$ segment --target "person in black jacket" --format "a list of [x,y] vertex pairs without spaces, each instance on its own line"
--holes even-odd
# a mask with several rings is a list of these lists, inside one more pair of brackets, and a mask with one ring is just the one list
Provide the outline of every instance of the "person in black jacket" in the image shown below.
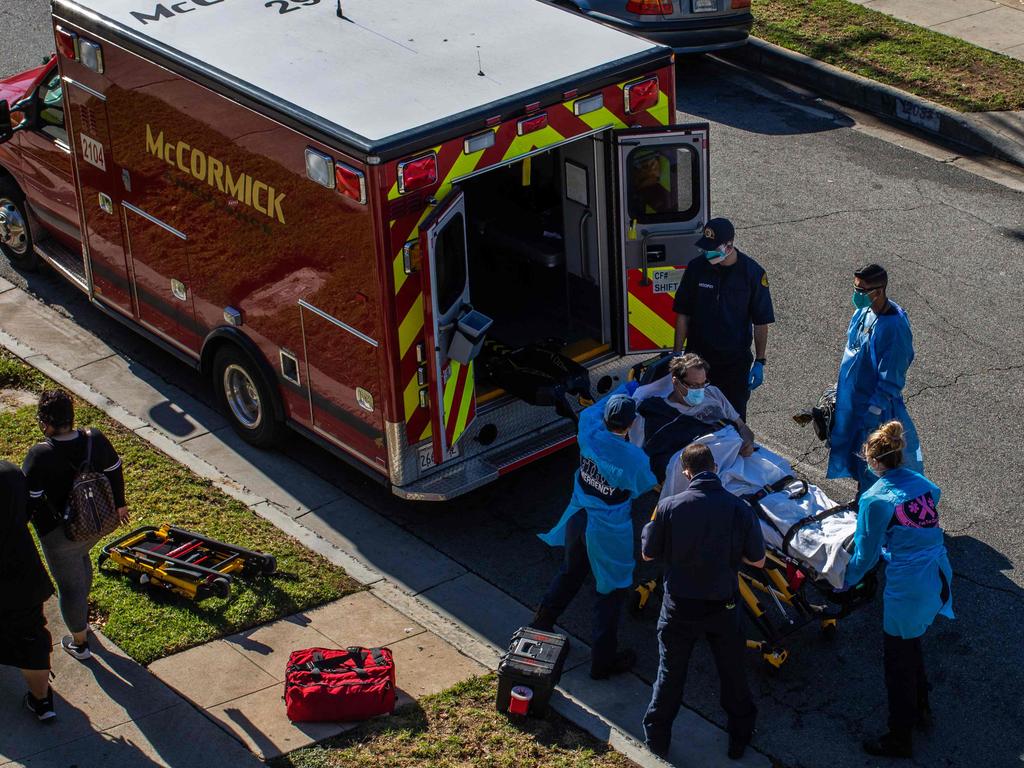
[[49,685],[51,638],[42,606],[54,592],[53,586],[41,562],[34,542],[28,529],[26,512],[27,490],[25,479],[19,467],[0,460],[0,664],[20,668],[29,688],[24,697],[25,704],[41,722],[55,718],[52,695]]
[[30,516],[40,540],[44,556],[56,584],[62,617],[71,634],[62,638],[61,647],[76,659],[85,660],[91,657],[88,640],[88,598],[94,572],[89,552],[99,539],[72,541],[65,536],[62,519],[74,478],[85,462],[89,449],[87,443],[91,436],[91,468],[104,473],[110,481],[119,519],[125,523],[128,518],[121,460],[110,442],[99,430],[91,429],[87,433],[74,429],[74,407],[70,395],[62,390],[48,390],[41,394],[38,406],[38,422],[46,440],[31,447],[23,463],[23,469],[28,483]]
[[651,701],[643,721],[647,746],[663,758],[669,749],[672,725],[681,704],[690,656],[698,638],[707,638],[721,683],[721,702],[728,716],[729,758],[740,759],[752,736],[756,712],[745,677],[744,656],[745,643],[737,610],[738,570],[741,562],[756,567],[764,566],[765,550],[761,528],[750,505],[724,489],[709,447],[695,442],[682,452],[682,470],[690,482],[686,491],[662,500],[642,533],[642,555],[645,560],[659,560],[665,565],[663,602],[657,628],[659,647],[659,667]]

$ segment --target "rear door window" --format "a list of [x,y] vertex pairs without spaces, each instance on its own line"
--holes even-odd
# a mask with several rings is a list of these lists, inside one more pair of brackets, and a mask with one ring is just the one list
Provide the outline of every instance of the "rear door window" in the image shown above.
[[643,146],[635,148],[629,153],[626,163],[626,183],[629,218],[641,223],[651,223],[690,220],[700,207],[699,190],[699,169],[697,153],[691,144],[663,144],[655,146]]

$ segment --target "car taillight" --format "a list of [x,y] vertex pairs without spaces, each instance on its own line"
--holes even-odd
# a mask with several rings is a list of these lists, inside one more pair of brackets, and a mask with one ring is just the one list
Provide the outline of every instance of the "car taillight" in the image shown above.
[[60,54],[68,60],[78,60],[78,37],[76,33],[64,29],[58,25],[55,30],[55,39],[57,48]]
[[519,120],[517,124],[517,132],[520,136],[540,130],[548,125],[548,116],[546,112],[540,114]]
[[671,14],[673,11],[673,5],[672,0],[628,0],[626,7],[627,12],[643,15]]
[[344,195],[361,204],[366,202],[366,190],[365,177],[363,173],[342,163],[336,162],[335,167],[336,188]]
[[432,185],[438,180],[437,158],[434,152],[420,157],[399,163],[397,173],[399,190],[400,194]]
[[651,108],[657,104],[660,93],[658,77],[652,77],[624,86],[624,96],[625,112],[630,113],[636,113]]
[[731,9],[748,8],[751,6],[751,0],[731,0]]

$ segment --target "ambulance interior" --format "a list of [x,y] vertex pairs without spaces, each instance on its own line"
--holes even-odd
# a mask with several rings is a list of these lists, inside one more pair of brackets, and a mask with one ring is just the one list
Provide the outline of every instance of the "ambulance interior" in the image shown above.
[[534,372],[550,370],[554,380],[575,374],[577,380],[587,380],[581,365],[609,351],[607,269],[600,263],[604,247],[598,245],[598,217],[594,211],[566,198],[565,166],[571,163],[560,148],[505,165],[459,183],[465,195],[470,294],[475,308],[494,320],[476,368],[478,404],[508,393],[538,404],[548,404],[549,393],[535,394],[530,388],[545,385],[537,376],[518,377],[524,367]]

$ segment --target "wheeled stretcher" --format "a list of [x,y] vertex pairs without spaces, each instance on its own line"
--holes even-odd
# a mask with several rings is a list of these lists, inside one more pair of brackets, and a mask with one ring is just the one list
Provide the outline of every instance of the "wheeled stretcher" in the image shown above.
[[276,560],[272,555],[253,551],[205,537],[198,534],[165,524],[160,527],[147,526],[135,530],[104,546],[99,557],[101,567],[108,561],[114,563],[121,573],[137,574],[141,584],[153,589],[163,589],[196,601],[212,596],[225,598],[229,596],[234,575],[268,575],[276,572]]
[[[815,621],[828,637],[835,633],[839,619],[872,598],[875,588],[873,574],[850,590],[842,591],[857,520],[856,506],[851,503],[837,504],[816,486],[795,478],[787,460],[761,446],[749,458],[738,455],[743,441],[732,425],[697,439],[712,449],[724,488],[750,502],[760,521],[768,555],[763,569],[744,568],[739,574],[739,594],[748,615],[764,639],[748,641],[748,646],[761,652],[766,662],[778,668],[789,656],[782,644],[786,636]],[[670,459],[661,493],[662,500],[683,491],[687,484],[680,467],[680,452]]]

